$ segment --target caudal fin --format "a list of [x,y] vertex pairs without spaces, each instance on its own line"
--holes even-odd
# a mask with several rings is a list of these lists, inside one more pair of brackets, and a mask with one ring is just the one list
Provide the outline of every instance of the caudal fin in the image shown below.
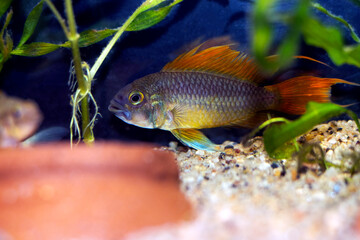
[[344,83],[352,85],[360,86],[360,84],[352,83],[341,79],[331,78],[324,78],[309,76],[299,76],[274,85],[266,86],[265,88],[275,93],[279,96],[279,100],[277,104],[272,108],[275,110],[290,114],[296,114],[294,115],[304,114],[306,105],[309,101],[324,102],[330,102],[330,92],[331,86],[337,83]]

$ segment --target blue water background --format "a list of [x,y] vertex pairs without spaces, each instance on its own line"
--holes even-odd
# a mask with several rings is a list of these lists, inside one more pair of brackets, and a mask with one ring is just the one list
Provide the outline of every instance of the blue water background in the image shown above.
[[[248,0],[184,0],[180,5],[175,7],[169,16],[161,23],[149,29],[138,32],[129,32],[124,34],[105,62],[96,76],[96,81],[93,87],[93,93],[100,108],[101,117],[99,117],[94,130],[97,139],[116,139],[128,141],[141,141],[165,144],[176,139],[167,131],[144,129],[129,125],[116,118],[106,109],[111,99],[119,89],[128,83],[147,74],[159,71],[167,62],[171,61],[182,48],[191,42],[200,38],[204,40],[218,36],[229,35],[240,44],[241,49],[248,50],[251,39],[251,13],[254,1]],[[0,75],[0,87],[10,95],[33,99],[38,103],[45,117],[41,129],[45,129],[53,126],[61,126],[68,128],[71,116],[70,95],[68,83],[71,52],[67,49],[62,49],[42,57],[30,58],[13,56],[6,64]],[[113,28],[120,26],[143,1],[137,0],[78,0],[73,3],[79,30]],[[347,65],[339,67],[333,65],[323,50],[307,46],[302,42],[300,54],[309,56],[325,62],[331,65],[333,70],[320,65],[301,61],[296,63],[291,69],[313,72],[325,77],[336,77],[360,83],[360,73],[358,68]],[[59,43],[64,42],[65,38],[58,23],[49,10],[45,8],[38,27],[30,42],[41,41]],[[319,2],[334,13],[343,16],[360,33],[360,6],[356,6],[350,0],[325,0]],[[37,1],[22,0],[13,2],[14,17],[9,27],[15,42],[19,41],[26,15]],[[360,102],[359,88],[355,88],[351,86],[339,85],[332,88],[337,102],[344,103]],[[210,137],[216,141],[221,142],[227,139],[238,140],[247,130],[238,129],[224,129],[209,132]],[[92,65],[108,41],[108,40],[81,50],[83,60]],[[323,14],[315,11],[316,15],[326,24],[340,26],[347,44],[355,44],[348,31],[340,24]],[[297,1],[282,1],[277,8],[281,11],[291,8]],[[279,24],[276,30],[276,42],[282,39],[287,30]],[[54,1],[59,10],[63,14],[63,1]],[[349,108],[360,114],[359,104]]]

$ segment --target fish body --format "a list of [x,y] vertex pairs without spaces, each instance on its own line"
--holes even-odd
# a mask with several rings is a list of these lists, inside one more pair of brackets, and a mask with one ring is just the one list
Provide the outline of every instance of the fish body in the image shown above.
[[305,110],[305,106],[308,101],[328,102],[330,86],[336,83],[350,83],[341,79],[306,76],[296,77],[274,85],[266,86],[261,85],[264,79],[256,65],[251,58],[240,52],[231,49],[228,45],[211,47],[199,52],[200,46],[180,56],[168,64],[159,72],[141,78],[126,86],[117,93],[111,102],[109,109],[118,117],[127,123],[146,128],[158,128],[171,131],[182,143],[197,149],[212,150],[219,150],[219,147],[206,138],[198,129],[228,126],[254,127],[266,120],[267,112],[273,110],[293,114],[302,114]]
[[42,115],[37,104],[33,101],[29,100],[25,100],[18,98],[14,97],[10,97],[1,92],[0,93],[0,147],[5,147],[16,146],[23,140],[29,137],[36,131],[40,124],[42,120]]
[[[211,128],[232,125],[240,125],[256,112],[269,109],[276,101],[276,95],[264,88],[250,82],[233,79],[206,73],[190,72],[159,72],[147,76],[136,81],[130,85],[130,89],[135,89],[144,94],[145,104],[149,104],[148,110],[144,119],[150,120],[142,127],[155,128],[159,128],[165,130],[171,130],[181,128],[192,128],[196,129]],[[113,107],[118,103],[124,107],[126,103],[122,100],[128,101],[123,97],[128,91],[128,89],[124,89],[123,93],[117,94],[113,101]],[[160,112],[154,114],[153,112],[157,107]]]

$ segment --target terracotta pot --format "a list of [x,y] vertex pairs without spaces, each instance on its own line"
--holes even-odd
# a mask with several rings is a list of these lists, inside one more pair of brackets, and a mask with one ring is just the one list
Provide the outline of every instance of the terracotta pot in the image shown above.
[[154,226],[166,223],[173,223],[191,218],[191,207],[179,189],[177,164],[172,153],[153,149],[149,146],[128,145],[116,143],[98,143],[91,147],[81,145],[71,150],[68,143],[38,146],[22,149],[0,149],[0,239],[108,239],[118,239],[130,232],[148,226]]

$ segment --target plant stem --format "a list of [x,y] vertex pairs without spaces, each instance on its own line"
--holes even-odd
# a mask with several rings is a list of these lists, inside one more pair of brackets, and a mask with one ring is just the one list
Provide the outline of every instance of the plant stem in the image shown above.
[[82,133],[84,142],[88,143],[94,141],[93,132],[89,126],[90,120],[89,114],[88,93],[91,87],[91,82],[87,82],[84,77],[81,63],[81,59],[79,47],[78,43],[79,35],[76,30],[76,24],[71,0],[65,0],[65,6],[69,27],[69,34],[68,38],[71,43],[72,52],[74,64],[75,72],[80,92],[84,97],[81,101],[80,107],[82,119]]
[[[6,16],[5,22],[0,32],[0,53],[2,56],[2,58],[0,60],[0,72],[2,71],[3,65],[10,57],[11,56],[10,53],[12,50],[13,45],[12,40],[9,36],[6,30],[11,20],[13,13],[13,12],[11,9]],[[5,33],[5,37],[4,35]]]
[[76,26],[71,0],[66,0],[65,3],[66,10],[68,22],[69,22],[69,30],[70,30],[68,38],[71,43],[73,57],[74,65],[76,76],[81,94],[86,94],[87,90],[87,88],[85,80],[83,74],[81,63],[81,59],[80,52],[78,44],[79,35],[76,31]]
[[95,138],[94,137],[92,129],[90,126],[90,122],[89,101],[89,97],[87,94],[81,101],[81,107],[82,125],[83,140],[85,143],[89,143],[94,142]]
[[102,52],[101,54],[92,67],[90,71],[90,79],[92,80],[97,72],[99,68],[107,56],[114,45],[133,20],[138,16],[141,11],[140,7],[135,10],[135,11],[126,21],[119,29]]

